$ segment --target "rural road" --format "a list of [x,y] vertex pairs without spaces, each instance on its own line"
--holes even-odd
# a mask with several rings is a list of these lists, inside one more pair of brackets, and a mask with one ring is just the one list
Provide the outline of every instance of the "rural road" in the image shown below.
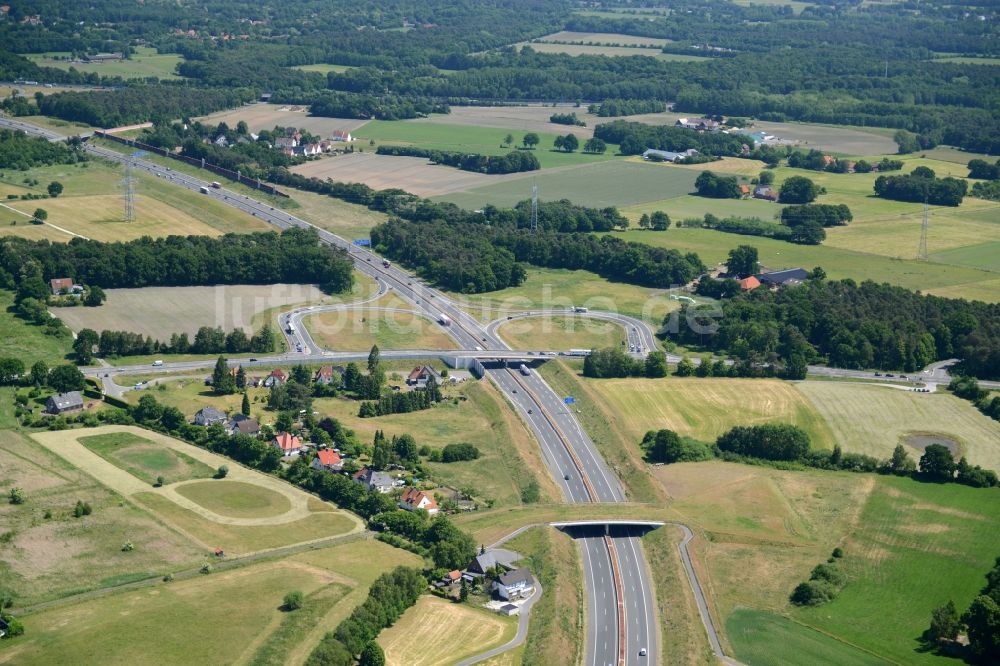
[[532,596],[522,604],[519,614],[518,628],[515,637],[505,644],[479,654],[456,663],[455,666],[469,666],[484,661],[521,645],[526,639],[529,626],[530,610],[543,594],[543,588],[537,577],[533,576],[534,592]]

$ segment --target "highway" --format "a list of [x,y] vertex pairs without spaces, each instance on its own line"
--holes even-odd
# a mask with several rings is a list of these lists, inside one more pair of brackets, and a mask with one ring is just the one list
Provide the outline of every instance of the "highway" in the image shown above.
[[[360,271],[379,282],[379,296],[390,289],[403,299],[414,304],[416,311],[435,321],[456,340],[461,350],[382,350],[382,358],[473,357],[484,361],[485,374],[517,409],[539,441],[545,463],[569,502],[623,502],[626,498],[619,481],[607,467],[589,436],[583,431],[574,413],[534,370],[523,376],[517,369],[505,367],[506,361],[557,355],[558,350],[512,351],[495,332],[505,318],[483,325],[445,295],[425,285],[395,266],[383,266],[381,257],[276,208],[224,188],[211,188],[210,183],[154,163],[88,144],[85,149],[93,155],[120,162],[130,161],[134,168],[197,192],[207,187],[207,195],[283,229],[293,226],[316,229],[322,242],[345,249]],[[586,535],[579,539],[588,599],[586,664],[590,666],[659,664],[659,640],[652,589],[639,534],[614,528],[608,535]],[[243,365],[361,360],[368,354],[323,351],[300,323],[303,316],[318,311],[356,306],[356,303],[293,311],[281,316],[291,350],[288,354],[262,356],[254,361],[240,361]],[[637,356],[656,348],[652,328],[640,320],[610,313],[591,312],[578,314],[615,322],[624,327]],[[725,658],[692,568],[689,572],[713,649],[721,660]],[[879,380],[872,373],[810,366],[811,374]],[[150,365],[86,369],[92,375],[150,373]],[[215,364],[211,361],[170,363],[152,370],[168,372],[203,369]],[[0,118],[0,125],[21,129],[56,141],[60,135],[16,121]],[[946,361],[928,369],[918,381],[947,381]],[[509,315],[519,317],[535,316],[534,311]],[[287,334],[288,322],[293,323],[294,333]]]

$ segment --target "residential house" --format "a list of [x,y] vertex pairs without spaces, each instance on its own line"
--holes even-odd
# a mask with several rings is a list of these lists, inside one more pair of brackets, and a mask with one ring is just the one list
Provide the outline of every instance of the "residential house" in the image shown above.
[[426,365],[421,365],[415,367],[409,374],[406,380],[407,385],[414,386],[421,388],[426,387],[427,382],[433,377],[436,382],[440,384],[441,376],[433,367]]
[[46,407],[45,411],[50,414],[58,415],[77,412],[83,410],[84,406],[84,401],[80,392],[76,391],[70,391],[70,392],[53,395],[46,402]]
[[257,420],[242,414],[238,414],[229,420],[226,426],[227,432],[230,436],[240,434],[255,437],[259,436],[261,429]]
[[742,184],[739,186],[741,197],[746,198],[751,195],[751,189],[747,184]]
[[721,127],[719,122],[709,118],[699,118],[695,119],[683,118],[679,118],[676,122],[674,126],[701,131],[718,131]]
[[229,142],[224,134],[220,134],[213,142],[214,145],[221,148],[226,148],[229,146]]
[[738,283],[740,287],[743,291],[750,291],[761,286],[761,282],[754,276],[749,276],[749,277],[739,280]]
[[337,374],[343,374],[343,368],[339,366],[336,368],[332,366],[321,366],[314,375],[313,382],[321,384],[328,385],[334,381]]
[[778,192],[772,188],[767,186],[758,186],[754,192],[753,197],[757,199],[769,200],[774,202],[778,201]]
[[485,575],[491,570],[500,565],[492,554],[488,552],[477,554],[467,567],[465,571],[473,576],[481,576]]
[[54,295],[69,294],[73,289],[74,283],[72,278],[55,278],[50,280],[50,285],[51,293]]
[[317,456],[312,460],[311,467],[319,470],[334,471],[339,471],[343,465],[343,460],[339,453],[331,449],[324,449],[317,452]]
[[793,268],[780,271],[760,274],[756,276],[762,284],[772,287],[787,286],[792,286],[800,283],[809,278],[809,272],[801,268]]
[[293,137],[277,137],[274,141],[274,147],[280,149],[292,149],[298,147],[298,140]]
[[334,130],[331,136],[331,140],[337,142],[352,142],[354,139],[349,131],[345,130]]
[[278,448],[282,453],[286,457],[297,455],[302,452],[302,445],[301,438],[285,431],[278,433],[271,442],[272,446]]
[[435,500],[426,493],[415,488],[410,487],[406,490],[400,499],[399,507],[408,511],[413,511],[419,509],[424,509],[431,515],[436,514],[439,510],[438,506]]
[[528,596],[533,592],[534,584],[534,580],[530,571],[526,568],[520,568],[501,574],[493,584],[493,588],[501,599],[508,600],[519,599]]
[[652,149],[648,149],[642,153],[643,159],[657,161],[677,162],[685,156],[684,154],[675,152]]
[[195,414],[194,423],[200,426],[209,426],[218,423],[225,423],[227,420],[227,415],[223,412],[212,407],[204,407]]
[[366,487],[367,490],[377,492],[384,494],[391,492],[395,485],[393,480],[388,474],[368,469],[363,469],[353,475],[352,479],[356,482]]
[[442,580],[444,582],[448,585],[452,585],[458,583],[461,579],[462,575],[460,570],[452,570],[445,575]]
[[272,371],[264,380],[263,385],[266,388],[271,388],[275,386],[279,386],[285,384],[288,380],[288,373],[279,368]]

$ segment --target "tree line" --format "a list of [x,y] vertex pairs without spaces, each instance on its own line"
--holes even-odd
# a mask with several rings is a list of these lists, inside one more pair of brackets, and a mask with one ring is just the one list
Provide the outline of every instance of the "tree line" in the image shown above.
[[588,112],[601,117],[612,117],[654,113],[661,113],[666,111],[666,103],[662,101],[653,99],[646,100],[638,99],[607,99],[597,104],[593,104],[588,107]]
[[376,401],[364,401],[359,408],[359,417],[366,418],[401,413],[407,413],[429,409],[434,404],[442,401],[442,393],[433,377],[428,380],[426,387],[407,392],[391,392],[383,393]]
[[967,184],[965,180],[948,177],[942,179],[912,175],[880,176],[875,180],[874,189],[876,195],[883,198],[909,202],[926,202],[933,205],[954,206],[959,206],[967,192]]
[[491,174],[504,174],[537,170],[541,167],[535,154],[525,151],[513,151],[503,156],[495,156],[429,149],[412,146],[387,146],[383,145],[378,147],[377,154],[426,158],[437,164],[441,164],[472,172]]
[[276,103],[309,103],[309,115],[326,117],[389,120],[398,120],[425,117],[430,113],[446,114],[451,111],[447,103],[419,97],[401,97],[393,95],[382,95],[360,94],[344,92],[326,92],[318,96],[297,100],[294,95],[279,94],[271,99]]
[[75,238],[66,243],[6,238],[0,241],[0,284],[16,285],[19,294],[41,298],[48,296],[48,279],[70,276],[78,283],[109,288],[131,288],[153,286],[178,286],[235,284],[315,283],[329,293],[350,290],[353,278],[353,265],[344,250],[321,244],[316,230],[293,228],[280,233],[229,234],[216,238],[201,236],[171,236],[155,239],[147,237],[127,242],[104,242]]
[[695,130],[667,125],[650,125],[622,120],[617,120],[595,126],[594,136],[612,144],[619,144],[621,155],[641,155],[646,149],[653,149],[677,152],[694,149],[700,153],[718,156],[738,156],[743,154],[743,139],[735,135],[713,132],[700,133]]
[[103,330],[99,334],[92,329],[85,328],[78,332],[73,346],[78,364],[86,365],[92,362],[94,353],[101,358],[108,358],[139,355],[168,354],[180,354],[265,353],[274,351],[274,331],[266,324],[250,337],[239,327],[227,333],[220,327],[200,327],[191,341],[187,333],[173,334],[168,341],[153,340],[150,336],[126,331]]
[[0,129],[0,168],[10,168],[24,171],[32,167],[59,164],[72,164],[87,161],[88,157],[78,143],[69,144],[61,142],[51,142],[44,138],[28,136],[24,131]]
[[[992,664],[1000,660],[1000,557],[998,557],[991,570],[985,574],[986,583],[964,613],[960,614],[952,600],[933,610],[930,625],[921,637],[925,647],[943,656],[960,657],[973,663]],[[964,632],[967,639],[966,643],[959,642],[959,635]]]
[[820,224],[813,220],[808,220],[794,226],[764,220],[754,217],[750,218],[734,217],[720,218],[710,213],[706,213],[703,218],[686,218],[678,222],[677,227],[713,229],[728,233],[743,235],[767,237],[798,244],[811,245],[821,244],[826,237],[826,233]]
[[[681,344],[721,351],[758,363],[825,362],[834,367],[916,371],[935,361],[955,357],[962,358],[960,369],[968,375],[990,379],[1000,377],[1000,305],[919,294],[899,287],[867,281],[857,284],[853,280],[829,281],[814,278],[796,286],[774,291],[763,289],[737,294],[726,300],[721,318],[711,320],[717,327],[715,335],[702,335],[685,326],[675,326],[670,314],[664,321],[664,335]],[[687,316],[697,320],[697,307],[684,305],[676,317],[683,321]]]

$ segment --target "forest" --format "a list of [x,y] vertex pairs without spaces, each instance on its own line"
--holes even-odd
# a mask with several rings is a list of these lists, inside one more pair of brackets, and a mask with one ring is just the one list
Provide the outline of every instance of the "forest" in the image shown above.
[[172,236],[156,239],[146,237],[130,242],[103,242],[75,238],[66,244],[7,237],[0,241],[0,286],[17,289],[18,298],[46,298],[49,292],[47,281],[53,278],[71,276],[77,283],[106,288],[131,288],[153,286],[191,286],[195,285],[305,283],[316,284],[329,293],[347,291],[353,285],[352,263],[343,250],[320,244],[318,235],[314,230],[290,229],[281,233],[229,234],[216,238],[201,236]]
[[709,336],[675,324],[688,316],[697,319],[697,308],[684,307],[680,315],[664,322],[663,334],[673,341],[764,363],[788,364],[797,358],[807,363],[824,362],[835,367],[916,372],[935,361],[955,357],[964,359],[957,371],[983,379],[1000,379],[1000,305],[923,295],[898,287],[866,281],[859,285],[852,280],[830,281],[816,278],[797,286],[774,291],[759,289],[725,299],[722,318],[712,320],[717,332]]
[[86,153],[81,149],[78,141],[71,144],[51,142],[41,137],[29,137],[25,132],[0,129],[0,168],[26,170],[32,167],[56,164],[71,164],[88,160]]

